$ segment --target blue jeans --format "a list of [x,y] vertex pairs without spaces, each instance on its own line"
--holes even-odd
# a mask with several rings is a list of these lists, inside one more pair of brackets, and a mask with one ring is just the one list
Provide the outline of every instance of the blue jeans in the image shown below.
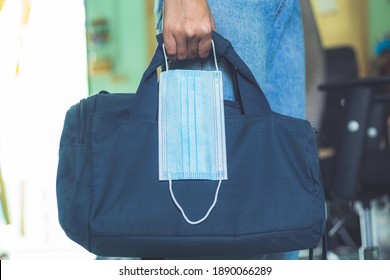
[[[218,33],[228,39],[236,51],[252,71],[263,90],[270,104],[273,111],[286,115],[301,118],[305,118],[305,69],[303,33],[299,0],[208,0]],[[223,62],[219,62],[220,68],[224,73],[224,98],[230,100],[235,100],[229,66]],[[173,68],[209,69],[214,67],[213,62],[192,61],[174,65]],[[157,32],[161,32],[162,28],[161,13],[163,0],[156,0],[156,16]]]
[[[236,51],[252,71],[268,100],[273,111],[298,118],[305,118],[305,67],[303,30],[299,0],[208,0],[209,5],[214,19],[217,32],[229,40]],[[230,66],[223,61],[218,61],[219,67],[223,72],[224,84],[224,98],[228,100],[235,100]],[[215,67],[213,61],[195,61],[176,62],[171,68],[211,69]],[[298,251],[267,255],[258,257],[262,259],[298,259]],[[162,31],[162,0],[156,0],[155,10],[157,33]]]

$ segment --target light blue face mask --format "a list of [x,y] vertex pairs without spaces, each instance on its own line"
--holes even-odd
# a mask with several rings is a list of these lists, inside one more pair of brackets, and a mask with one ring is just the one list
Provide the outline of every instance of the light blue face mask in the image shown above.
[[[215,54],[214,44],[212,44],[216,68],[216,71],[191,70],[170,70],[163,46],[167,71],[160,73],[159,94],[159,113],[158,117],[159,133],[159,180],[168,180],[172,197],[176,205],[180,210],[187,221],[192,224],[197,224],[205,220],[215,205],[222,180],[227,180],[226,146],[222,82],[222,72],[218,71],[218,67]],[[219,180],[214,202],[204,218],[195,222],[189,221],[183,210],[177,202],[172,191],[172,180]]]

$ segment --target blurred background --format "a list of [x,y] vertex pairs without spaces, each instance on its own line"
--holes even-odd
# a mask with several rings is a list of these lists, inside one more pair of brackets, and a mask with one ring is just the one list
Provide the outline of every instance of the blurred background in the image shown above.
[[[94,259],[95,257],[67,238],[58,224],[55,184],[59,142],[66,110],[81,99],[97,93],[103,89],[111,92],[134,93],[155,49],[154,0],[0,0],[0,197],[0,257],[15,259],[37,258],[66,259]],[[390,75],[389,43],[390,39],[390,0],[311,0],[310,3],[323,50],[346,46],[352,48],[356,55],[358,78]],[[386,251],[390,246],[390,207],[387,197],[381,197],[373,213],[379,226],[376,231],[376,245],[383,247],[382,258],[387,258]],[[335,247],[347,247],[346,253],[335,250],[335,258],[358,258],[357,248],[361,247],[358,214],[344,222],[356,247],[347,242],[335,241]]]

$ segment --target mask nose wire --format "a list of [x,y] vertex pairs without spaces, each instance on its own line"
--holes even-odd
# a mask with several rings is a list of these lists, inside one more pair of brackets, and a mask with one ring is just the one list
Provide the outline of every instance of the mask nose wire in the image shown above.
[[[217,60],[216,54],[214,41],[212,39],[211,41],[212,48],[213,54],[213,55],[216,71],[219,71]],[[162,49],[163,47],[163,52],[165,61],[166,71],[169,71],[169,67],[168,58],[167,58],[165,45],[163,42]]]

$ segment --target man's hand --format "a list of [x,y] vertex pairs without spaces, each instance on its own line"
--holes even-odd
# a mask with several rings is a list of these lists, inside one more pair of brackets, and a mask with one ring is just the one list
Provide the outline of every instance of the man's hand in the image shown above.
[[165,0],[164,7],[163,30],[163,37],[168,58],[173,61],[178,60],[193,59],[197,57],[202,58],[206,58],[209,54],[211,46],[211,42],[212,30],[216,31],[213,18],[207,2],[207,0]]

